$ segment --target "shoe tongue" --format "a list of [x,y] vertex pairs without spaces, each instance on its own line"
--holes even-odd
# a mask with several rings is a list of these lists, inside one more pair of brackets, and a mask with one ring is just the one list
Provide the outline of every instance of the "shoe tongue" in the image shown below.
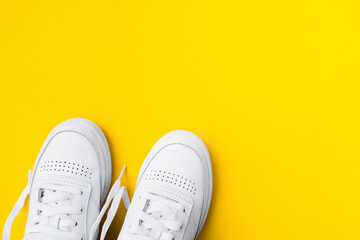
[[63,240],[63,239],[56,237],[56,236],[45,233],[43,234],[42,234],[39,240]]
[[166,196],[153,193],[150,193],[160,198],[172,201],[173,202],[177,203],[179,202],[175,200]]

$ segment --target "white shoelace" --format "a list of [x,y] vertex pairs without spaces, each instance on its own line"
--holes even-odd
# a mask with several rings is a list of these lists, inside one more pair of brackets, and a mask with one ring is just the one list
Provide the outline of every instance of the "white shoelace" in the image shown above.
[[[41,235],[46,234],[50,236],[56,236],[57,239],[82,240],[84,236],[72,230],[78,224],[69,217],[75,214],[81,214],[83,210],[80,204],[74,204],[70,199],[74,196],[84,194],[80,189],[71,187],[66,187],[50,184],[46,184],[41,187],[40,197],[40,201],[36,203],[34,207],[36,208],[39,214],[34,218],[35,225],[31,225],[31,231],[24,236],[23,240],[39,239]],[[101,220],[109,206],[112,200],[112,203],[107,215],[107,218],[103,226],[101,233],[101,240],[103,240],[119,206],[122,198],[127,209],[130,203],[127,191],[125,187],[120,186],[120,179],[126,167],[124,167],[119,177],[114,184],[109,193],[104,205],[90,231],[89,240],[94,240],[98,228]],[[10,240],[10,236],[12,224],[18,214],[23,207],[30,190],[31,176],[31,171],[29,171],[29,175],[28,184],[23,191],[11,212],[5,224],[3,232],[3,240]]]
[[142,202],[138,205],[145,207],[141,210],[139,209],[134,211],[135,218],[134,222],[130,226],[125,234],[123,239],[142,240],[158,239],[161,240],[173,240],[174,238],[173,233],[181,230],[183,223],[176,219],[179,219],[181,215],[185,214],[185,207],[179,203],[169,199],[153,194],[145,194],[138,200]]

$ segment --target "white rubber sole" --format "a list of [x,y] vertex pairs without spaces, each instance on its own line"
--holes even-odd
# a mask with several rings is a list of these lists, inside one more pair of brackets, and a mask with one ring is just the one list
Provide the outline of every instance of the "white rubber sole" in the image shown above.
[[[100,168],[102,185],[101,194],[101,205],[105,199],[110,187],[111,181],[112,170],[111,161],[111,156],[109,146],[105,136],[100,128],[96,124],[89,120],[81,118],[74,118],[65,121],[56,126],[50,133],[47,137],[37,157],[33,171],[35,175],[37,167],[42,156],[48,145],[53,138],[58,134],[62,132],[74,132],[79,134],[87,138],[89,138],[82,133],[75,130],[80,127],[83,131],[90,132],[96,136],[96,142],[100,143],[101,153],[104,158],[100,158],[99,164]],[[97,150],[96,146],[93,147]],[[93,144],[91,140],[89,141]],[[32,186],[32,180],[31,183]]]
[[165,146],[172,143],[167,140],[173,136],[184,138],[190,140],[197,145],[201,147],[201,149],[205,156],[205,167],[204,165],[205,177],[206,183],[204,187],[204,193],[204,202],[205,206],[204,210],[201,214],[199,225],[195,238],[196,239],[200,232],[204,224],[209,211],[211,201],[213,185],[213,178],[211,161],[209,152],[204,142],[196,135],[188,131],[182,130],[176,130],[166,134],[155,144],[146,157],[138,175],[137,181],[137,185],[154,156]]

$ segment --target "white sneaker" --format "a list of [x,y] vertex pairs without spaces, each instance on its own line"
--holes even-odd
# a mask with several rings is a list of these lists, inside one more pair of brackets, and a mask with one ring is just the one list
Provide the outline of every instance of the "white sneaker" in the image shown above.
[[[101,205],[108,192],[111,180],[111,158],[108,144],[104,135],[99,127],[89,120],[77,118],[68,120],[60,124],[52,130],[41,149],[36,161],[32,175],[30,171],[28,185],[20,196],[5,224],[3,235],[3,240],[9,240],[12,223],[24,204],[26,198],[29,193],[29,210],[24,239],[50,240],[91,240],[96,238],[100,221],[112,198],[116,204],[111,207],[110,215],[114,214],[122,197],[126,198],[124,203],[128,206],[128,201],[126,189],[120,186],[120,177],[116,182],[109,195],[104,208],[100,211]],[[113,216],[108,217],[102,235],[105,235]]]
[[136,190],[131,204],[126,216],[124,224],[118,239],[123,240],[192,240],[197,238],[205,221],[210,205],[212,190],[212,174],[211,163],[209,153],[203,141],[198,137],[190,132],[178,130],[168,133],[157,142],[146,158],[142,166],[138,177]]

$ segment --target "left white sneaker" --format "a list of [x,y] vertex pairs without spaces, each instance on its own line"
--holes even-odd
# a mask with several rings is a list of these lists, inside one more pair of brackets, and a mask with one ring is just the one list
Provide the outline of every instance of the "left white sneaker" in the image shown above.
[[29,193],[29,211],[26,226],[24,240],[36,239],[41,240],[91,240],[96,239],[100,222],[112,199],[115,204],[111,205],[101,236],[103,239],[116,211],[121,199],[124,198],[125,206],[129,204],[126,188],[120,186],[120,177],[115,183],[110,192],[102,210],[100,211],[101,205],[108,193],[111,180],[111,159],[108,144],[104,135],[99,127],[89,120],[77,118],[65,121],[53,129],[47,138],[37,158],[32,175],[30,171],[28,184],[11,212],[5,224],[3,232],[3,240],[9,240],[13,221],[22,208],[26,198]]

